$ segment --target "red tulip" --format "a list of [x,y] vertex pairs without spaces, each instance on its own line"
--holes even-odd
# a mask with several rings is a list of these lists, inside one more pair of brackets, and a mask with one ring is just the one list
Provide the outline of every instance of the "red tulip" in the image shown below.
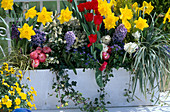
[[77,5],[79,12],[84,12],[85,10],[85,3],[79,3],[81,4]]
[[32,64],[31,62],[32,67],[37,68],[38,67],[40,62],[39,61],[38,59],[36,59],[32,60]]
[[40,62],[45,62],[46,58],[46,55],[44,53],[40,53],[38,57],[38,58]]
[[101,71],[102,71],[106,68],[107,64],[107,62],[105,60],[104,62],[99,69]]
[[97,30],[98,32],[100,27],[99,26],[102,22],[103,21],[103,17],[100,15],[95,15],[94,18],[94,23],[97,27]]
[[89,47],[93,44],[91,43],[95,43],[97,40],[97,34],[92,34],[88,36],[90,42],[87,46]]
[[30,58],[32,59],[36,59],[38,57],[38,53],[35,51],[34,51],[30,53]]
[[43,47],[43,52],[46,53],[50,53],[51,52],[51,48],[49,47]]
[[84,15],[85,18],[87,22],[91,22],[93,19],[93,13],[88,13]]
[[84,3],[85,5],[84,6],[86,10],[91,10],[92,8],[91,2],[90,3],[89,1]]
[[102,52],[102,56],[104,60],[108,60],[110,58],[110,54],[106,52]]

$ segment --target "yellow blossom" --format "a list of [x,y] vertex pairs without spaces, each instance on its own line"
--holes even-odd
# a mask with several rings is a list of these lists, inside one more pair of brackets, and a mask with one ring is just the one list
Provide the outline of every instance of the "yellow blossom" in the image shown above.
[[17,71],[20,73],[18,74],[22,74],[22,71],[21,70]]
[[27,79],[28,80],[31,82],[31,80],[28,76]]
[[4,75],[3,74],[3,71],[0,70],[0,74]]
[[30,103],[32,102],[27,102],[27,104],[29,107],[33,107],[34,106]]
[[114,16],[114,13],[111,14],[106,17],[107,18],[103,20],[104,24],[105,24],[105,28],[109,30],[112,28],[115,28],[116,24],[116,21],[120,20],[119,19],[119,17]]
[[131,26],[130,21],[129,23],[126,19],[125,21],[122,21],[122,22],[127,30],[129,32],[130,32]]
[[146,22],[148,21],[146,19],[142,19],[140,16],[139,19],[134,21],[135,25],[136,23],[136,28],[138,28],[143,31],[143,29],[149,27],[149,26]]
[[21,93],[18,94],[20,95],[22,100],[26,100],[27,98],[27,94],[21,92]]
[[17,87],[19,87],[19,85],[17,81],[14,85]]
[[1,83],[4,85],[8,87],[11,87],[6,83]]
[[21,88],[17,87],[16,90],[19,95],[21,92]]
[[2,70],[8,71],[8,63],[3,63]]
[[136,13],[139,9],[138,4],[136,1],[132,6]]
[[170,7],[165,15],[163,23],[164,25],[166,23],[166,19],[169,19],[168,23],[169,21],[170,23]]
[[15,106],[14,109],[20,108],[20,106]]
[[112,0],[109,2],[115,6],[113,7],[117,6],[117,2],[115,0]]
[[0,99],[0,108],[2,108],[2,104]]
[[120,19],[122,19],[122,21],[128,20],[132,19],[133,15],[132,10],[130,8],[129,10],[126,4],[126,6],[123,10],[123,8],[120,8],[121,16],[120,14]]
[[102,1],[100,1],[98,5],[98,11],[100,12],[101,16],[106,16],[111,14],[112,13],[111,8],[112,4],[107,2],[106,0]]
[[13,67],[11,67],[10,70],[11,74],[15,74],[15,71]]
[[32,96],[31,94],[30,99],[33,103],[34,99],[33,94]]
[[61,13],[59,17],[57,18],[60,22],[60,24],[64,24],[62,23],[67,22],[71,19],[72,15],[72,11],[69,11],[69,10],[68,6],[65,10],[63,9],[62,8]]
[[9,89],[8,93],[11,93],[9,94],[14,95],[15,93],[15,91],[10,91]]
[[16,98],[15,100],[15,104],[18,105],[20,105],[21,102],[20,98]]
[[145,1],[144,0],[143,5],[140,9],[141,10],[145,13],[147,13],[149,15],[152,11],[154,8],[151,4],[151,3],[152,2],[148,3]]
[[10,108],[12,105],[12,100],[8,100],[6,103],[7,108]]
[[34,103],[33,105],[34,109],[37,110],[36,106],[35,105]]
[[37,93],[34,89],[33,91],[29,91],[36,96],[37,96]]
[[31,87],[31,90],[34,90],[34,87]]
[[51,19],[52,12],[48,12],[46,8],[44,7],[43,7],[41,12],[38,12],[37,15],[38,15],[37,22],[42,22],[43,26],[44,25],[48,22],[52,22],[52,17]]
[[30,18],[34,18],[36,16],[37,12],[35,9],[37,7],[35,6],[31,8],[26,12],[28,13],[25,13],[25,19],[28,19],[30,16]]
[[26,22],[22,28],[18,28],[18,29],[20,33],[20,38],[27,38],[25,39],[30,40],[31,38],[31,36],[36,35],[36,34],[33,29],[33,26],[29,27],[29,26]]
[[1,8],[4,8],[4,10],[10,10],[8,9],[13,10],[12,7],[14,3],[13,4],[13,0],[2,0],[1,4]]

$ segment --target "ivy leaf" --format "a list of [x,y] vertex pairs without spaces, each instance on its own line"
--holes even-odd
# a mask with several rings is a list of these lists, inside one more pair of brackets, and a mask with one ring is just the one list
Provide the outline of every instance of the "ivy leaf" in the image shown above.
[[100,87],[104,87],[103,81],[102,78],[102,71],[101,71],[98,69],[96,69],[95,76],[97,85]]

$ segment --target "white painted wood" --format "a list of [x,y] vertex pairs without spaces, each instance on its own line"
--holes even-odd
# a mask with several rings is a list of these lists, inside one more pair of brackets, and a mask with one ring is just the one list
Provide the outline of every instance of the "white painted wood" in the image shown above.
[[[33,71],[28,71],[24,76],[24,83],[25,81],[27,76],[30,76],[31,80],[31,82],[27,81],[29,85],[34,87],[37,92],[38,97],[37,95],[35,98],[35,103],[38,109],[56,109],[56,105],[59,105],[59,103],[56,103],[60,100],[55,97],[55,95],[54,90],[51,89],[52,87],[53,82],[51,81],[55,78],[55,74],[53,74],[47,70],[37,70]],[[124,89],[128,88],[129,76],[129,72],[125,71],[127,70],[121,69],[117,70],[113,69],[113,72],[114,76],[107,85],[106,87],[106,91],[108,94],[108,96],[106,96],[106,102],[107,100],[111,102],[111,105],[107,105],[107,107],[118,106],[131,106],[148,105],[152,105],[152,104],[149,100],[150,95],[149,97],[148,95],[148,99],[145,99],[143,95],[140,92],[138,88],[137,87],[136,94],[142,101],[135,99],[135,101],[128,103],[126,100],[127,97],[124,96]],[[90,97],[92,99],[93,99],[99,95],[97,92],[97,88],[99,88],[96,83],[95,78],[95,71],[93,70],[86,70],[86,72],[83,72],[82,69],[77,69],[77,71],[78,75],[75,75],[72,70],[69,70],[69,75],[71,79],[77,81],[77,86],[78,87],[74,88],[84,94],[82,95],[87,98],[88,97]],[[75,108],[75,107],[73,103],[69,103],[69,108]],[[49,96],[48,93],[54,93],[54,96]]]

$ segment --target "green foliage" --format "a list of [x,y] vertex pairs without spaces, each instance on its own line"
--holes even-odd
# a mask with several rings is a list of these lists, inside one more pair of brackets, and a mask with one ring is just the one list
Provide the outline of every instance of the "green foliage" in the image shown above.
[[[139,81],[139,84],[141,92],[146,96],[147,91],[147,87],[148,83],[151,87],[150,89],[152,93],[157,86],[158,90],[164,89],[163,88],[163,82],[165,77],[166,79],[166,74],[169,78],[169,65],[170,60],[169,55],[170,55],[168,50],[166,49],[169,48],[169,34],[166,33],[159,29],[153,26],[155,22],[153,17],[152,20],[150,27],[144,30],[142,34],[141,41],[140,45],[139,43],[139,48],[135,54],[134,56],[134,60],[135,60],[133,64],[134,73],[136,74],[133,81],[134,82],[133,89],[133,95],[136,87],[137,81]],[[161,87],[158,86],[162,85],[161,86]],[[156,83],[156,87],[155,86]]]

